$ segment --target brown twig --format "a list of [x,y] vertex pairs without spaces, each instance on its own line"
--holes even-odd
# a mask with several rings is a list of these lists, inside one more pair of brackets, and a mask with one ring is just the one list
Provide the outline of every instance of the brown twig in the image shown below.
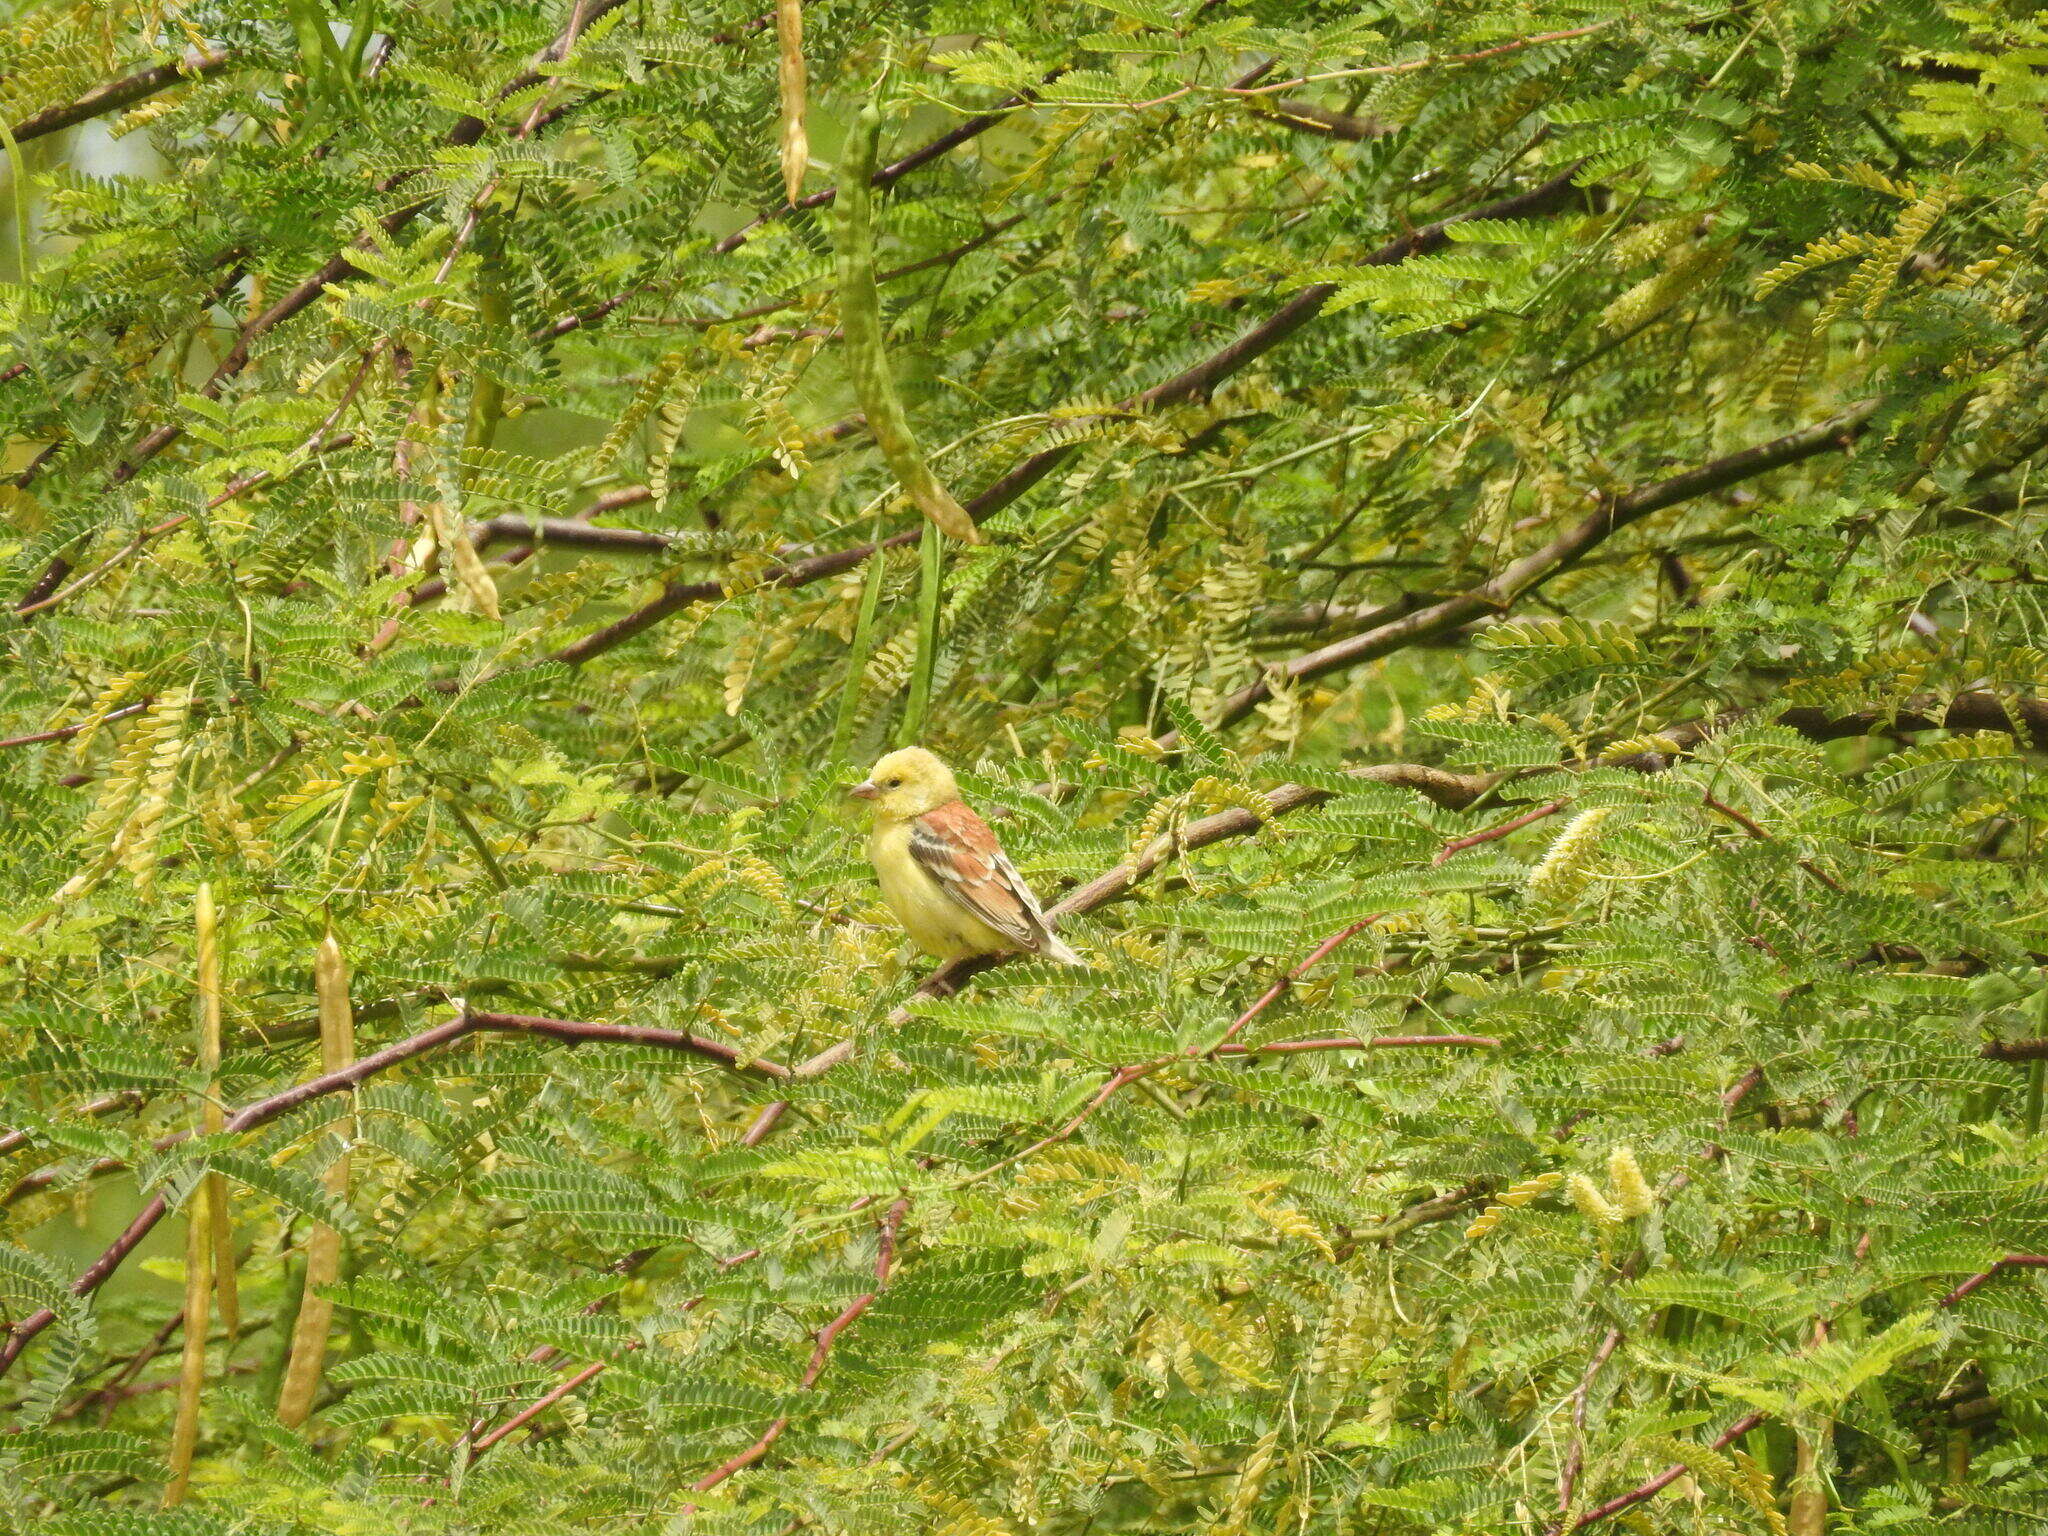
[[[1206,1053],[1213,1056],[1242,1029],[1273,1003],[1288,992],[1296,981],[1347,940],[1383,917],[1385,913],[1377,913],[1353,923],[1327,938],[1301,962],[1275,982],[1264,994],[1233,1021],[1216,1044]],[[1192,1056],[1204,1054],[1200,1047],[1190,1046],[1185,1054]]]
[[1440,865],[1457,854],[1470,848],[1503,838],[1515,831],[1554,814],[1566,807],[1571,802],[1564,800],[1557,800],[1484,830],[1446,842],[1433,859],[1433,865]]
[[[501,1425],[488,1432],[475,1441],[471,1455],[481,1455],[501,1440],[529,1423],[547,1409],[605,1370],[608,1362],[595,1360],[570,1376]],[[625,1347],[629,1350],[638,1348],[641,1341],[633,1340]]]
[[49,107],[15,124],[10,132],[17,143],[25,143],[133,104],[175,84],[202,79],[239,62],[239,56],[231,49],[192,53],[177,62],[154,66],[90,89],[70,103]]
[[1293,658],[1230,697],[1218,709],[1218,720],[1226,724],[1243,718],[1272,697],[1275,681],[1298,682],[1329,674],[1422,643],[1439,634],[1508,610],[1518,599],[1566,571],[1611,535],[1659,510],[1826,452],[1840,451],[1854,441],[1877,411],[1877,401],[1864,401],[1820,423],[1611,498],[1606,499],[1577,524],[1539,548],[1508,563],[1486,581],[1468,591]]
[[142,713],[151,707],[154,699],[145,699],[89,720],[71,725],[0,740],[0,749],[68,740],[97,725]]
[[[1653,1497],[1685,1473],[1687,1469],[1683,1462],[1667,1468],[1655,1477],[1589,1511],[1571,1524],[1570,1529],[1577,1530],[1609,1517]],[[1711,1449],[1722,1450],[1762,1422],[1766,1416],[1759,1411],[1745,1416],[1729,1426],[1712,1442]]]
[[1553,1527],[1553,1536],[1568,1516],[1578,1477],[1583,1468],[1584,1434],[1587,1416],[1587,1404],[1590,1390],[1600,1371],[1622,1341],[1623,1335],[1619,1329],[1610,1329],[1604,1337],[1570,1397],[1572,1408],[1572,1437],[1565,1461],[1559,1472],[1558,1503],[1559,1527]]
[[[855,1298],[816,1335],[813,1351],[797,1390],[811,1392],[823,1372],[839,1336],[870,1307],[892,1278],[897,1238],[911,1202],[907,1197],[895,1200],[881,1223],[873,1288]],[[692,1492],[704,1493],[763,1457],[787,1427],[792,1416],[786,1413],[778,1415],[752,1444],[692,1484]],[[694,1511],[693,1505],[684,1505],[683,1514]]]
[[1265,104],[1265,114],[1273,121],[1287,127],[1343,141],[1361,142],[1385,136],[1396,131],[1395,125],[1334,110],[1300,99],[1284,98]]
[[[753,1072],[770,1077],[786,1077],[789,1070],[766,1060],[748,1058],[735,1047],[678,1031],[645,1026],[613,1025],[491,1013],[467,1013],[358,1059],[346,1068],[304,1081],[243,1107],[227,1118],[223,1131],[233,1135],[262,1126],[315,1099],[354,1088],[383,1071],[479,1031],[534,1035],[574,1045],[609,1042],[645,1045],[697,1055],[732,1070]],[[80,1299],[97,1291],[168,1212],[167,1198],[158,1193],[143,1206],[126,1229],[73,1282],[69,1292]],[[12,1328],[0,1348],[0,1375],[7,1371],[30,1341],[56,1320],[56,1313],[46,1306],[25,1317]]]
[[[1767,831],[1743,812],[1721,801],[1710,793],[1703,793],[1702,800],[1708,808],[1735,822],[1754,840],[1765,842],[1775,841]],[[1833,891],[1840,892],[1844,889],[1838,880],[1804,856],[1796,860],[1800,868]]]
[[[1591,1510],[1572,1524],[1570,1529],[1577,1530],[1645,1501],[1685,1474],[1686,1464],[1680,1463],[1667,1468],[1657,1476]],[[1939,1300],[1937,1306],[1944,1309],[1953,1307],[2000,1273],[2013,1268],[2048,1268],[2048,1255],[2021,1255],[2003,1257],[1985,1270],[1971,1277]],[[1711,1443],[1714,1450],[1721,1450],[1762,1422],[1765,1417],[1763,1413],[1751,1413],[1730,1425]]]
[[[1201,397],[1307,325],[1336,291],[1336,284],[1319,284],[1301,291],[1271,316],[1205,360],[1155,386],[1109,408],[1107,415],[1147,411]],[[1515,217],[1553,211],[1567,205],[1573,193],[1574,166],[1538,186],[1412,230],[1360,260],[1361,266],[1390,265],[1445,246],[1451,225],[1474,219]],[[671,582],[651,602],[552,654],[551,659],[575,666],[622,644],[694,603],[719,600],[727,594],[723,582]],[[978,523],[1007,507],[1066,462],[1076,448],[1064,444],[1026,457],[964,505]],[[769,568],[760,575],[760,585],[796,587],[826,579],[856,567],[880,550],[906,546],[920,536],[915,529],[884,540]]]
[[2010,1269],[2031,1268],[2048,1269],[2048,1255],[2013,1254],[1999,1259],[1986,1269],[1970,1277],[1941,1299],[1939,1305],[1944,1308],[1953,1307],[2000,1274]]
[[[139,1107],[143,1102],[143,1096],[139,1090],[130,1089],[116,1092],[88,1102],[68,1112],[67,1118],[100,1118],[122,1110]],[[0,1134],[0,1157],[22,1149],[32,1138],[32,1132],[19,1129]]]
[[1738,1081],[1722,1095],[1722,1101],[1724,1117],[1733,1113],[1747,1096],[1763,1081],[1765,1073],[1761,1065],[1754,1065],[1748,1069]]

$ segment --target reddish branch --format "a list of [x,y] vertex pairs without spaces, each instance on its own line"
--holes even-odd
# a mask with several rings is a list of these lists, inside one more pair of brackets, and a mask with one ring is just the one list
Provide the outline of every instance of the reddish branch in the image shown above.
[[2001,1258],[1984,1271],[1972,1276],[1942,1298],[1939,1305],[1945,1308],[1954,1306],[2003,1272],[2014,1269],[2031,1268],[2048,1269],[2048,1255],[2030,1255],[2016,1254]]
[[1620,1329],[1610,1329],[1603,1339],[1571,1395],[1572,1413],[1572,1438],[1566,1458],[1559,1475],[1558,1513],[1561,1522],[1568,1515],[1578,1476],[1583,1468],[1583,1440],[1587,1416],[1587,1404],[1591,1388],[1600,1371],[1622,1341]]
[[[1385,915],[1377,913],[1351,924],[1329,937],[1289,972],[1274,982],[1264,994],[1233,1021],[1216,1044],[1207,1054],[1213,1056],[1245,1026],[1292,988],[1294,983],[1343,943]],[[1186,1054],[1192,1056],[1203,1054],[1201,1048],[1190,1046]]]
[[[144,1101],[140,1090],[119,1091],[88,1102],[68,1112],[67,1118],[98,1118],[126,1109],[138,1108]],[[18,1129],[0,1134],[0,1157],[23,1148],[32,1138],[32,1133]]]
[[[476,1439],[471,1455],[480,1455],[504,1438],[522,1428],[547,1409],[605,1370],[608,1362],[594,1361],[577,1371],[501,1425]],[[625,1347],[629,1350],[637,1349],[641,1341],[634,1340]]]
[[[1765,842],[1774,841],[1769,833],[1743,812],[1725,803],[1708,792],[1701,797],[1708,808],[1735,822],[1754,840]],[[1799,867],[1828,888],[1837,892],[1844,889],[1839,881],[1809,859],[1801,857],[1797,861]]]
[[[1681,1463],[1667,1468],[1655,1477],[1589,1511],[1570,1526],[1572,1530],[1580,1529],[1651,1498],[1685,1473],[1686,1467]],[[2048,1255],[2010,1255],[1999,1260],[1985,1270],[1971,1277],[1937,1302],[1940,1308],[1951,1308],[1998,1275],[2008,1270],[2022,1268],[2048,1269]],[[1721,1450],[1762,1422],[1765,1415],[1753,1412],[1731,1424],[1712,1442],[1712,1449]]]
[[[1591,1510],[1572,1523],[1570,1529],[1576,1530],[1609,1517],[1655,1496],[1687,1471],[1685,1464],[1681,1463],[1669,1467],[1655,1477]],[[1724,1430],[1712,1443],[1712,1450],[1721,1451],[1762,1422],[1765,1415],[1759,1412],[1746,1415]]]
[[[874,1287],[854,1299],[816,1335],[813,1351],[797,1390],[810,1392],[822,1374],[838,1338],[871,1306],[892,1277],[898,1232],[910,1205],[909,1198],[899,1198],[889,1209],[880,1225]],[[779,1414],[752,1444],[692,1484],[692,1492],[706,1492],[763,1457],[790,1423],[791,1414]],[[685,1506],[683,1513],[690,1513],[695,1506]]]
[[[372,1076],[478,1031],[522,1034],[557,1040],[571,1046],[595,1043],[617,1043],[647,1045],[697,1055],[732,1070],[752,1072],[775,1078],[787,1076],[787,1069],[773,1062],[748,1058],[735,1047],[678,1031],[645,1026],[613,1025],[494,1013],[468,1013],[363,1057],[347,1067],[295,1085],[243,1107],[228,1118],[223,1130],[234,1135],[265,1125],[317,1098],[353,1089]],[[97,1291],[168,1212],[168,1202],[160,1193],[145,1204],[121,1235],[74,1280],[69,1292],[80,1299]],[[30,1341],[57,1319],[54,1310],[42,1307],[13,1326],[0,1350],[0,1375],[9,1369]]]
[[0,749],[59,741],[70,739],[97,725],[132,716],[148,709],[153,701],[146,699],[109,712],[95,719],[6,739],[0,739]]
[[1502,1043],[1498,1038],[1471,1034],[1425,1034],[1369,1037],[1345,1036],[1269,1042],[1255,1045],[1232,1043],[1218,1047],[1215,1054],[1228,1057],[1360,1049],[1364,1050],[1439,1047],[1497,1048]]
[[1433,864],[1440,865],[1455,855],[1472,847],[1503,838],[1517,830],[1554,814],[1570,803],[1565,800],[1557,800],[1487,829],[1445,843],[1433,860]]

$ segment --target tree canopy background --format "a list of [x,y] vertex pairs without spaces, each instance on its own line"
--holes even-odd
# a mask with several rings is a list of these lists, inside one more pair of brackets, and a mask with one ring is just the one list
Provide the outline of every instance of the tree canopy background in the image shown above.
[[[29,3],[0,43],[4,232],[0,956],[5,1337],[0,1495],[12,1525],[65,1533],[674,1531],[823,1532],[2013,1532],[2037,1530],[2048,1472],[2048,996],[2040,525],[2048,37],[2027,6],[1789,0],[953,3],[511,0]],[[881,912],[842,790],[881,749],[916,739],[947,755],[1090,964],[924,972]],[[881,119],[870,198],[834,196],[866,107]]]

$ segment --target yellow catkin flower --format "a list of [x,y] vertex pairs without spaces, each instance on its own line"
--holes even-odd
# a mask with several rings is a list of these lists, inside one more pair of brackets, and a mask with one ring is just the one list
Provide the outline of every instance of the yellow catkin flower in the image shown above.
[[1532,903],[1544,906],[1564,906],[1576,897],[1590,879],[1600,827],[1613,813],[1613,807],[1594,807],[1581,812],[1563,829],[1528,877],[1527,893]]
[[1625,1220],[1647,1216],[1655,1207],[1655,1198],[1631,1147],[1624,1144],[1613,1148],[1609,1160],[1609,1179],[1614,1192],[1613,1206]]
[[1619,1225],[1622,1215],[1588,1176],[1582,1173],[1572,1173],[1567,1181],[1567,1190],[1573,1204],[1583,1216],[1602,1229],[1609,1229]]

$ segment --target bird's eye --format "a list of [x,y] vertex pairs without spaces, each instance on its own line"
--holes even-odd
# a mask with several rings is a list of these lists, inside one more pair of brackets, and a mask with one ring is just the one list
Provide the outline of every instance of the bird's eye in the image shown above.
[[885,787],[899,787],[903,782],[901,778],[897,777],[885,781]]

